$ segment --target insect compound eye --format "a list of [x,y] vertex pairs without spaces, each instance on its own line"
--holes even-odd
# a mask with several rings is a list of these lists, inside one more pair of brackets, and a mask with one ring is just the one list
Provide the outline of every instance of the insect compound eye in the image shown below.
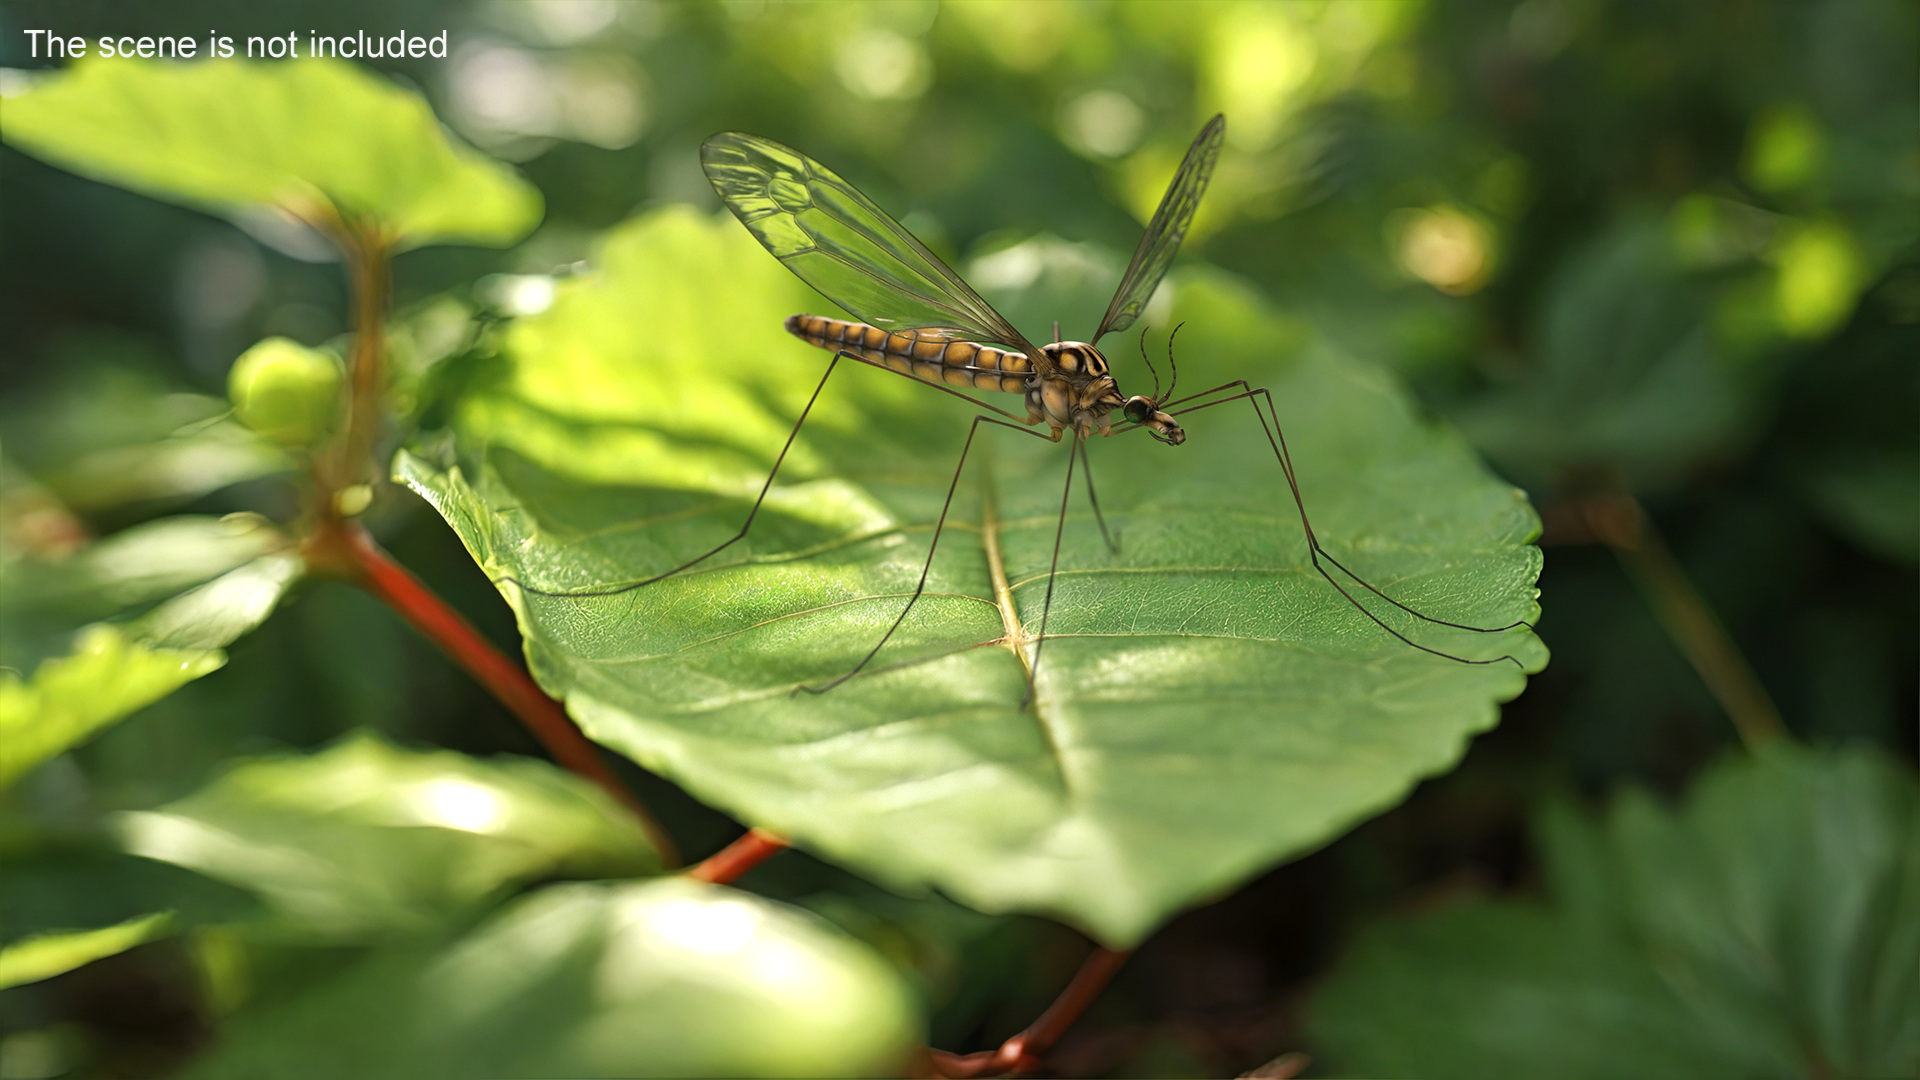
[[1135,396],[1128,400],[1123,407],[1123,413],[1127,420],[1136,424],[1144,424],[1152,415],[1154,411],[1154,404],[1145,397]]

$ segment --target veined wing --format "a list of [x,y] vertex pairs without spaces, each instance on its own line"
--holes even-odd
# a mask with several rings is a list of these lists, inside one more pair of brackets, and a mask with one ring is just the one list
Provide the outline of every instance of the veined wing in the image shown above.
[[1124,330],[1134,323],[1168,270],[1184,238],[1218,158],[1224,135],[1224,115],[1215,115],[1195,138],[1155,213],[1119,285],[1107,311],[1091,341],[1097,343],[1106,333]]
[[705,140],[700,151],[703,170],[727,206],[770,253],[822,294],[863,321],[886,330],[918,330],[920,338],[973,341],[1025,351],[1038,370],[1052,368],[1044,356],[955,273],[887,213],[830,170],[801,153],[769,139],[738,132],[721,132]]

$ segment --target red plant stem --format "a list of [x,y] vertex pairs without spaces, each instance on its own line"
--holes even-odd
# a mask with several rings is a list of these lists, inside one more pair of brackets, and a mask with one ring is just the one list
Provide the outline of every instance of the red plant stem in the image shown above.
[[1095,950],[1086,960],[1065,989],[1039,1018],[1025,1030],[1007,1040],[995,1051],[961,1055],[935,1050],[930,1055],[936,1075],[951,1078],[964,1078],[1023,1074],[1037,1070],[1043,1057],[1092,1003],[1132,953],[1101,948]]
[[631,811],[668,869],[681,862],[674,842],[637,797],[611,770],[559,704],[543,692],[523,669],[496,650],[472,625],[384,552],[362,526],[343,515],[340,494],[350,486],[368,482],[379,474],[372,457],[378,438],[386,389],[384,323],[391,287],[392,238],[381,228],[345,219],[325,204],[311,207],[303,217],[340,247],[348,266],[354,314],[345,425],[332,447],[313,464],[312,531],[301,546],[309,572],[342,578],[369,590],[436,645],[526,725],[559,764],[596,784]]
[[635,794],[612,773],[595,746],[578,729],[557,702],[538,687],[524,669],[501,654],[458,613],[442,601],[406,569],[390,559],[364,529],[353,523],[334,521],[308,542],[310,551],[330,533],[334,539],[325,553],[345,556],[345,575],[387,604],[438,647],[524,723],[559,764],[599,786],[633,813],[668,868],[678,866],[681,860],[674,842]]
[[697,880],[718,884],[733,882],[757,865],[788,847],[787,842],[768,832],[755,827],[725,848],[687,871],[687,876]]
[[376,229],[346,227],[340,242],[348,260],[355,319],[349,366],[350,388],[345,430],[339,446],[340,455],[331,478],[335,487],[372,480],[373,451],[378,435],[386,389],[384,319],[391,292],[391,246],[386,236]]

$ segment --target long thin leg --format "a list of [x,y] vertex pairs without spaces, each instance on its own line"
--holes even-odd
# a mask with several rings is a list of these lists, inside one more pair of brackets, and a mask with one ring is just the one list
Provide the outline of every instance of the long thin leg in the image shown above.
[[1066,480],[1063,488],[1060,511],[1056,527],[1056,536],[1051,559],[1041,618],[1035,641],[1033,657],[1028,669],[1029,680],[1027,693],[1022,703],[1023,707],[1032,699],[1034,692],[1033,681],[1039,669],[1040,655],[1046,639],[1046,631],[1057,574],[1058,559],[1063,536],[1065,519],[1070,497],[1074,463],[1077,453],[1070,453]]
[[1110,554],[1115,556],[1119,554],[1120,546],[1109,530],[1100,507],[1094,487],[1087,440],[1076,438],[1075,452],[1080,456],[1082,471],[1085,476],[1089,499],[1097,523]]
[[525,592],[552,597],[597,597],[621,594],[647,586],[695,566],[744,538],[756,517],[786,457],[806,420],[842,357],[852,355],[838,351],[832,358],[777,456],[768,476],[740,528],[733,536],[708,551],[666,571],[640,581],[610,588],[573,591],[551,591],[532,587],[512,577],[502,577],[500,581],[511,581]]
[[1191,411],[1204,406],[1193,406],[1188,404],[1203,398],[1235,388],[1245,391],[1252,389],[1245,379],[1228,382],[1215,387],[1161,403],[1161,409],[1171,411],[1174,405],[1189,405],[1188,409],[1178,410],[1182,412]]
[[[1402,642],[1422,651],[1466,664],[1489,664],[1506,660],[1523,667],[1516,658],[1506,655],[1488,660],[1469,660],[1416,643],[1388,625],[1353,597],[1320,563],[1323,558],[1359,586],[1405,612],[1429,623],[1481,633],[1496,633],[1531,625],[1522,620],[1497,628],[1481,628],[1429,616],[1391,597],[1347,568],[1322,548],[1308,518],[1294,469],[1270,392],[1267,388],[1250,388],[1241,380],[1194,396],[1202,397],[1237,385],[1244,388],[1239,394],[1178,410],[1175,416],[1243,399],[1249,402],[1281,466],[1297,509],[1309,547],[1310,559],[1316,571],[1352,605],[1377,625]],[[1264,399],[1268,412],[1262,413],[1259,402]]]
[[[503,576],[498,582],[510,582],[526,593],[551,597],[598,597],[622,594],[650,585],[696,566],[744,538],[756,517],[789,451],[840,360],[849,359],[894,374],[898,372],[853,353],[842,350],[835,353],[778,454],[770,472],[740,528],[732,537],[704,553],[663,572],[643,580],[618,586],[596,589],[552,591],[531,586],[511,576]],[[1013,414],[941,384],[929,382],[925,384],[960,398],[978,407],[1018,420]]]
[[976,415],[970,427],[941,512],[935,526],[928,554],[917,583],[905,606],[880,639],[850,671],[818,687],[798,686],[793,693],[821,694],[829,691],[860,673],[873,659],[898,629],[924,592],[930,570],[972,443],[981,423],[995,424],[1036,438],[1045,439],[1049,437],[1028,427],[1009,423],[989,417]]
[[[1159,408],[1176,414],[1193,411],[1206,406],[1191,403],[1218,393],[1237,387],[1245,390],[1247,386],[1246,380],[1238,380],[1207,390],[1158,403]],[[1127,427],[1111,432],[1111,435],[1118,436],[1140,430],[1151,430],[1147,424],[1133,424]],[[1174,410],[1175,405],[1186,405],[1186,408]]]

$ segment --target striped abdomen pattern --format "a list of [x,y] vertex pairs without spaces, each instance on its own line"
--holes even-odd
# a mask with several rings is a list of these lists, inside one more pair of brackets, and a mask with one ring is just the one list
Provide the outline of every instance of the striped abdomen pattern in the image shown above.
[[911,332],[889,332],[864,323],[803,314],[789,317],[784,325],[789,332],[818,347],[834,351],[843,350],[868,361],[925,381],[985,390],[1024,392],[1031,364],[1024,354],[967,342],[920,339]]

